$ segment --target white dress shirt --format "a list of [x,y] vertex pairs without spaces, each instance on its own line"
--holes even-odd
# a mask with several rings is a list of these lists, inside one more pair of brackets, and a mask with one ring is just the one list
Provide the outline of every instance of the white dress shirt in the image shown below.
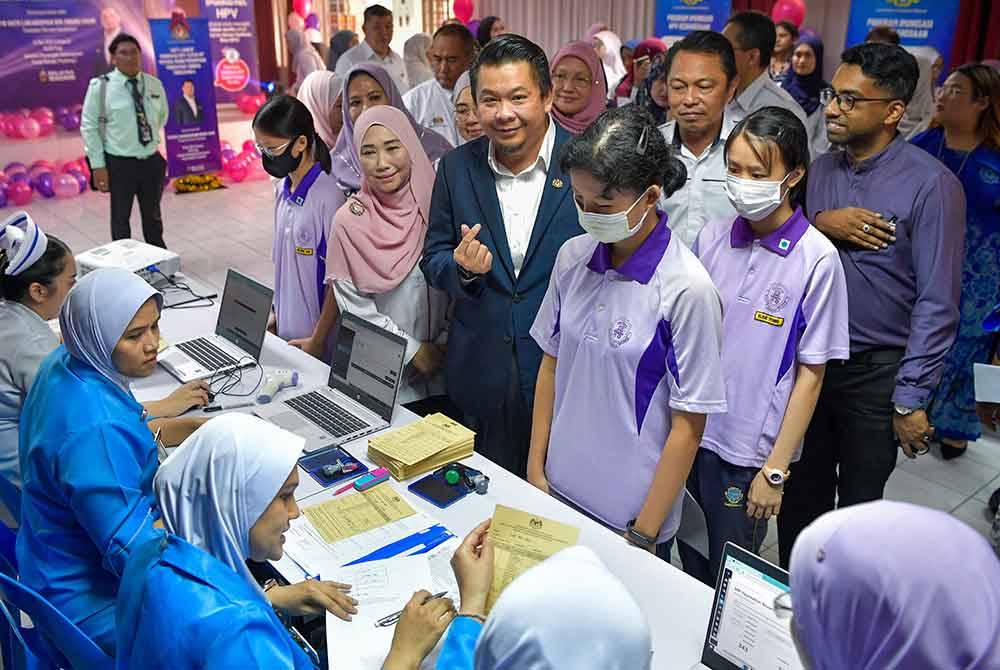
[[364,319],[405,339],[406,344],[404,377],[399,392],[398,401],[402,404],[445,393],[443,369],[429,379],[416,374],[410,363],[423,341],[442,345],[447,342],[447,316],[449,301],[448,294],[428,286],[418,262],[401,283],[388,292],[379,294],[363,293],[349,280],[336,280],[332,282],[337,304],[340,308]]
[[404,104],[417,121],[425,127],[435,131],[445,137],[454,146],[460,146],[461,140],[457,128],[451,90],[444,89],[436,79],[432,78],[412,88],[403,95]]
[[193,114],[196,118],[198,115],[198,111],[196,99],[192,97],[183,96],[183,98],[187,103]]
[[344,78],[348,71],[357,64],[369,61],[377,63],[386,69],[397,86],[401,94],[407,92],[409,88],[404,60],[401,55],[390,49],[388,54],[384,58],[377,55],[366,41],[362,41],[356,46],[351,48],[341,55],[337,62],[336,69],[336,74]]
[[[726,108],[725,115],[732,118],[734,124],[740,121],[751,113],[766,106],[776,106],[786,109],[796,115],[806,128],[808,133],[810,128],[806,115],[799,103],[785,90],[770,78],[766,71],[760,75],[741,93],[734,98]],[[812,134],[809,133],[809,141],[812,142]]]
[[684,186],[669,198],[661,198],[659,205],[668,215],[668,225],[687,247],[691,247],[701,230],[707,222],[719,219],[732,219],[737,215],[724,190],[727,169],[724,157],[724,145],[736,122],[725,113],[718,138],[697,157],[682,142],[674,120],[659,126],[667,142],[673,146],[676,155],[684,164],[687,170],[687,180]]
[[516,175],[496,160],[493,143],[490,142],[488,162],[495,175],[495,183],[514,270],[515,277],[519,274],[525,258],[540,204],[546,184],[548,167],[551,163],[552,155],[555,140],[555,122],[550,116],[548,120],[548,128],[535,161]]

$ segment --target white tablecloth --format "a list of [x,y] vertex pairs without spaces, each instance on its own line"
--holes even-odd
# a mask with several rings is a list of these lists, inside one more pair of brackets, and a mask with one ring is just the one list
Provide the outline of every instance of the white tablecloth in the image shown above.
[[[652,631],[655,670],[688,670],[699,660],[710,613],[713,593],[710,589],[653,555],[629,545],[618,535],[540,491],[479,455],[464,461],[491,477],[489,493],[484,496],[472,494],[447,509],[439,509],[406,491],[406,483],[390,482],[417,510],[437,519],[461,538],[483,520],[492,516],[496,504],[501,503],[573,525],[581,529],[579,543],[592,548],[623,582],[646,614]],[[328,366],[268,333],[261,358],[265,373],[280,367],[299,370],[301,384],[307,387],[325,384],[329,373]],[[210,308],[164,311],[161,320],[161,335],[169,342],[214,332],[218,306]],[[139,401],[162,397],[178,386],[175,379],[159,368],[153,375],[134,384],[133,389]],[[305,506],[329,499],[333,491],[324,489],[307,473],[300,471],[300,484],[295,497]],[[284,560],[274,563],[278,570],[291,582],[299,581],[305,576],[292,562]],[[367,448],[367,437],[343,446],[356,457],[364,459]],[[392,426],[402,425],[417,418],[411,412],[397,407]],[[244,372],[244,387],[251,388],[259,376],[255,370]],[[224,405],[239,402],[233,398],[220,398]]]

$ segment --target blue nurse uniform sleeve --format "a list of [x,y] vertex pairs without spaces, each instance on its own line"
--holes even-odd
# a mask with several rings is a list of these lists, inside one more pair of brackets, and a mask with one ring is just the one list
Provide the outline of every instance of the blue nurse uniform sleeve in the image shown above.
[[474,662],[475,648],[484,625],[476,619],[466,616],[458,616],[451,623],[436,665],[436,670],[472,670]]
[[[277,669],[314,670],[315,666],[305,653],[291,642],[286,632],[276,627],[264,617],[234,618],[231,611],[225,610],[216,617],[210,617],[202,623],[209,629],[216,628],[219,632],[205,652],[203,667],[222,670],[273,670]],[[214,618],[222,619],[215,623]]]
[[151,480],[157,464],[156,449],[152,446],[153,436],[149,435],[149,450],[137,450],[134,445],[135,433],[112,421],[94,428],[85,438],[88,442],[87,449],[80,448],[71,434],[57,456],[56,475],[63,484],[69,506],[73,511],[78,522],[93,542],[102,557],[102,565],[116,576],[121,576],[131,549],[159,536],[153,524],[157,516],[153,495],[142,491],[142,482]]

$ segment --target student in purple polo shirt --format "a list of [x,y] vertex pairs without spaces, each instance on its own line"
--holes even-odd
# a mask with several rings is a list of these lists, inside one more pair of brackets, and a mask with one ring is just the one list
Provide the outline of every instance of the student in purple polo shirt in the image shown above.
[[804,527],[830,509],[880,499],[901,450],[910,459],[927,452],[933,430],[925,408],[941,376],[945,358],[957,331],[967,203],[960,183],[947,167],[923,150],[908,143],[896,130],[917,85],[919,72],[915,58],[898,46],[868,42],[846,50],[829,88],[820,93],[830,142],[843,148],[818,157],[810,167],[806,215],[836,245],[844,267],[849,295],[850,359],[830,364],[807,434],[802,458],[793,465],[778,523],[780,561],[786,566],[795,539]]
[[307,107],[295,97],[284,95],[272,99],[258,110],[253,121],[253,133],[265,171],[275,179],[275,227],[272,257],[275,265],[274,308],[277,335],[317,358],[323,358],[327,351],[327,336],[338,314],[331,290],[326,288],[326,248],[331,236],[334,216],[347,197],[331,175],[331,158],[328,150],[315,130],[313,119]]
[[727,172],[725,189],[739,217],[707,224],[693,247],[721,294],[724,314],[722,356],[726,379],[727,413],[710,416],[687,486],[705,513],[709,536],[709,566],[682,552],[686,570],[714,584],[724,544],[727,540],[757,553],[765,537],[769,518],[779,513],[790,463],[800,456],[803,438],[821,389],[827,360],[849,358],[848,299],[843,267],[834,245],[808,222],[800,206],[804,196],[809,155],[809,137],[800,119],[781,107],[765,107],[749,115],[734,128],[725,145]]
[[669,198],[685,181],[686,173],[648,113],[631,106],[604,112],[583,133],[566,143],[560,166],[570,177],[581,227],[590,234],[569,239],[559,251],[546,294],[530,333],[545,354],[538,374],[527,478],[534,485],[571,503],[608,526],[623,533],[628,541],[666,559],[679,524],[684,484],[698,448],[707,415],[725,411],[726,401],[720,353],[721,307],[718,293],[698,260],[669,229],[665,214],[656,207],[662,192]]

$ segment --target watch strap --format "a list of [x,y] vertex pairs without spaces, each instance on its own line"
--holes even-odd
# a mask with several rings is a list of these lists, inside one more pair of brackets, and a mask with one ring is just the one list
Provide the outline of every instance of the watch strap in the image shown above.
[[628,521],[626,528],[626,533],[629,540],[635,544],[646,547],[648,547],[656,545],[658,538],[648,536],[634,528],[635,519]]

